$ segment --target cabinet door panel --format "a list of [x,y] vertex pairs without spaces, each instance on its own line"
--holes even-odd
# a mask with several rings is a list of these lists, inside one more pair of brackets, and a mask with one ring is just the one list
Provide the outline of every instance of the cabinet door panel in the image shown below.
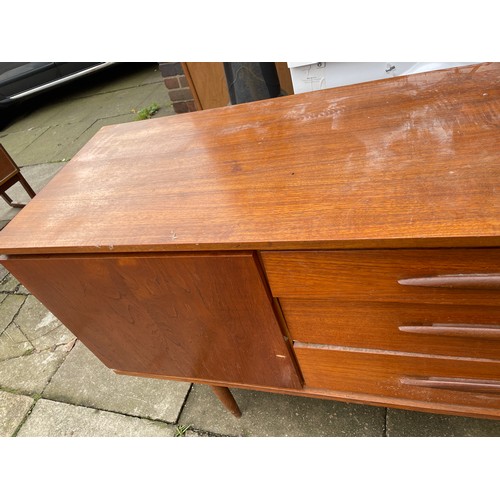
[[251,253],[228,255],[177,254],[173,255],[79,256],[7,259],[4,264],[21,282],[109,367],[119,371],[179,378],[289,388],[301,387],[291,354],[282,334],[255,259]]

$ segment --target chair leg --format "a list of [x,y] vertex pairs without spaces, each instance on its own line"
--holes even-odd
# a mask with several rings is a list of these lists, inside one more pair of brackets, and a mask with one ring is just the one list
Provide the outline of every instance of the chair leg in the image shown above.
[[227,387],[214,386],[210,386],[212,390],[221,402],[225,407],[227,409],[237,418],[241,418],[241,412],[233,396],[230,391]]
[[2,173],[2,177],[4,180],[2,184],[2,188],[0,193],[3,199],[11,206],[17,208],[25,207],[25,204],[21,204],[13,203],[12,199],[7,195],[5,194],[5,190],[13,186],[16,182],[20,182],[23,187],[30,197],[33,198],[37,195],[21,173],[19,168],[3,146],[0,143],[0,164]]
[[18,179],[21,184],[24,188],[30,197],[33,198],[37,195],[20,172],[18,175]]
[[5,193],[1,193],[0,195],[11,207],[16,208],[22,208],[26,205],[13,202],[13,200]]
[[[35,198],[36,194],[29,184],[20,172],[19,172],[9,180],[9,185],[8,183],[4,189],[12,186],[15,182],[19,182],[23,187],[27,193],[31,198]],[[25,204],[13,202],[13,200],[3,191],[0,195],[11,207],[16,208],[21,208],[25,207]]]

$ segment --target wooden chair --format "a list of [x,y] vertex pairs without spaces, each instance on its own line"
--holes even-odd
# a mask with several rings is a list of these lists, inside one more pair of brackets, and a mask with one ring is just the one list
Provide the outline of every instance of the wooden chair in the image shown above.
[[13,186],[16,182],[20,182],[23,187],[32,199],[36,194],[21,173],[18,167],[2,145],[0,143],[0,195],[12,208],[22,208],[26,204],[16,203],[6,194],[6,190]]

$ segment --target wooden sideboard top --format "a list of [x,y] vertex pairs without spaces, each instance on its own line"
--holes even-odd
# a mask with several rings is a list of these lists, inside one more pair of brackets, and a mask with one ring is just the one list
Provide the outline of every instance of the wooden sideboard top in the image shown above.
[[482,64],[408,76],[180,115],[103,127],[0,234],[0,252],[4,254],[255,249],[409,247],[414,246],[500,245],[500,62]]

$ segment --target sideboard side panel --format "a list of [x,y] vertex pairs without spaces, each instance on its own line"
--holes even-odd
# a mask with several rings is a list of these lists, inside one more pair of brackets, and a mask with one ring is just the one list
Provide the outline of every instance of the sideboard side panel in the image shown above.
[[232,254],[202,254],[99,256],[67,256],[63,257],[7,259],[4,264],[22,283],[110,368],[120,371],[153,374],[189,379],[203,379],[270,387],[301,388],[301,383],[252,254],[248,252]]

